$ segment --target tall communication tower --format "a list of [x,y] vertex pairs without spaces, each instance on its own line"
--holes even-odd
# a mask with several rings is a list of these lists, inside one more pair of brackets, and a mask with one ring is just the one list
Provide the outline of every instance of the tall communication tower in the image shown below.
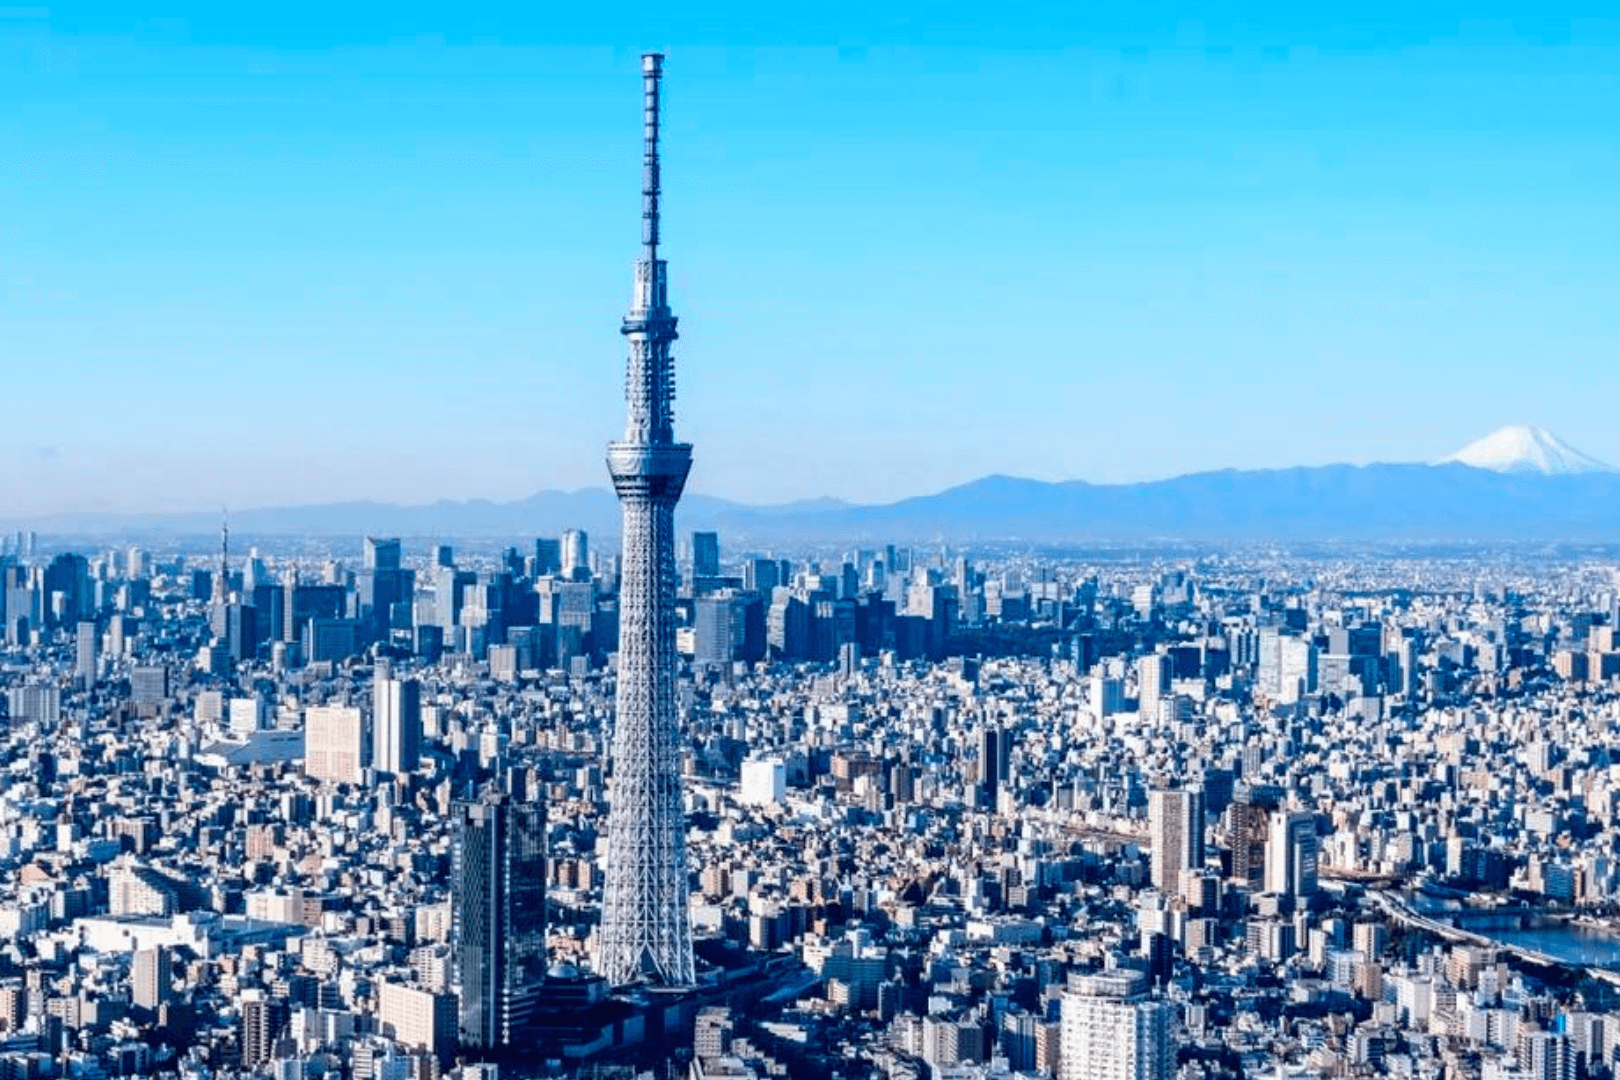
[[691,445],[675,442],[673,428],[674,379],[671,346],[678,335],[666,294],[666,264],[659,256],[659,137],[662,54],[643,55],[644,113],[643,217],[642,254],[636,264],[634,298],[621,330],[629,342],[626,388],[628,419],[623,439],[609,444],[607,464],[622,507],[623,527],[616,716],[611,749],[609,837],[597,969],[614,986],[643,981],[666,987],[685,987],[695,982],[690,916],[676,699],[674,510],[691,466]]

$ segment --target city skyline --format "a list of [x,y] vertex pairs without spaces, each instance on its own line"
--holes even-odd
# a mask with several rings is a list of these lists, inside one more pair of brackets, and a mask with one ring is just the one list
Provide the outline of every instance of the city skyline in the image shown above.
[[[23,1076],[57,1053],[86,1072],[199,1079],[298,1075],[313,1061],[363,1076],[588,1077],[621,1060],[703,1076],[950,1076],[973,1080],[1300,1076],[1604,1077],[1620,1062],[1612,989],[1620,980],[1620,772],[1620,569],[1586,551],[1511,559],[1393,550],[1292,556],[1274,548],[1191,559],[1163,549],[1116,559],[1017,548],[947,559],[896,544],[770,557],[697,536],[691,574],[680,574],[676,638],[695,984],[625,990],[595,947],[613,875],[604,853],[620,770],[606,767],[627,669],[613,651],[634,578],[577,532],[490,560],[440,546],[423,573],[393,539],[373,538],[357,561],[328,548],[290,557],[236,556],[220,589],[216,551],[0,552],[0,748],[7,763],[0,821],[0,927],[18,943],[0,958],[0,1064]],[[392,689],[403,678],[420,687],[416,762],[393,758]]]
[[[1437,458],[1504,422],[1536,422],[1604,461],[1620,458],[1603,406],[1620,380],[1602,297],[1614,291],[1612,157],[1601,120],[1618,55],[1613,23],[1553,16],[1493,23],[1365,8],[1350,18],[1043,14],[1014,30],[946,9],[931,20],[864,20],[860,48],[838,29],[839,11],[795,29],[775,14],[751,31],[677,14],[628,40],[590,17],[417,25],[407,11],[273,28],[199,12],[168,22],[20,10],[0,18],[11,142],[26,167],[0,181],[10,212],[0,271],[14,394],[44,406],[14,414],[0,442],[13,467],[0,496],[19,512],[305,504],[362,494],[335,463],[386,452],[363,492],[394,501],[520,496],[599,483],[592,439],[613,422],[614,345],[600,329],[623,301],[623,221],[635,195],[612,125],[626,98],[617,83],[650,35],[680,56],[688,83],[672,106],[680,170],[704,181],[672,218],[694,311],[682,349],[690,435],[711,450],[692,490],[756,503],[822,496],[880,502],[996,473],[1111,482],[1218,468]],[[277,439],[243,435],[275,416]]]
[[[1054,5],[1002,28],[983,12],[936,4],[915,17],[850,10],[458,15],[432,33],[407,9],[232,11],[120,23],[121,14],[0,8],[0,90],[29,89],[0,123],[24,168],[1,172],[0,312],[28,360],[8,373],[0,537],[0,1077],[331,1080],[1245,1080],[1617,1080],[1620,1057],[1620,467],[1595,426],[1612,398],[1608,172],[1599,93],[1620,79],[1620,20],[1485,20],[1362,6],[1351,21],[1296,12],[1078,15]],[[1205,462],[1150,483],[1023,480],[1161,466],[1212,448],[1305,460],[1355,445],[1406,463],[1220,470]],[[617,365],[596,361],[606,251],[627,255],[631,140],[639,141],[639,241]],[[109,456],[95,495],[128,499],[143,513],[11,521],[28,490],[82,498],[84,461],[49,449],[101,445]],[[537,470],[559,484],[589,452],[589,487],[497,503],[470,497]],[[303,506],[165,516],[165,497],[251,504],[275,483]],[[719,490],[757,484],[756,506],[686,491],[695,453]],[[1531,422],[1448,435],[1453,416],[1506,407]],[[1532,338],[1563,362],[1504,366]],[[453,501],[388,504],[451,480]],[[339,484],[366,500],[310,505]]]

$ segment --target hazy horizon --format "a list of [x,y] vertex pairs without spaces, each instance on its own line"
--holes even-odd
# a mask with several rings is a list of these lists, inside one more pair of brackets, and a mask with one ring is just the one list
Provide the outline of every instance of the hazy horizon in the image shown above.
[[869,504],[938,490],[992,473],[1115,484],[1214,469],[1434,460],[1508,422],[1542,425],[1598,459],[1620,461],[1609,405],[1620,388],[1617,358],[1613,105],[1620,74],[1620,22],[1551,15],[1491,22],[1451,9],[1358,8],[1351,18],[1309,11],[1084,13],[1052,7],[1009,29],[981,10],[929,6],[875,20],[866,11],[754,12],[747,22],[671,9],[639,23],[590,12],[434,13],[367,7],[265,21],[202,7],[163,21],[41,9],[0,11],[0,87],[14,168],[0,172],[0,315],[7,327],[9,422],[0,432],[0,520],[67,512],[519,498],[540,490],[606,486],[603,446],[622,429],[623,315],[637,239],[637,55],[652,46],[669,53],[665,251],[680,329],[677,433],[696,445],[691,491],[759,505],[828,496]]
[[[309,508],[372,503],[401,508],[423,507],[451,503],[486,503],[506,505],[545,495],[573,496],[594,493],[611,496],[612,487],[605,479],[601,482],[567,486],[543,486],[507,495],[443,494],[417,499],[388,499],[360,492],[338,498],[270,503],[207,504],[183,501],[182,495],[169,502],[153,502],[124,506],[109,502],[36,513],[0,513],[0,528],[59,518],[108,516],[135,517],[148,513],[158,515],[212,515]],[[831,500],[855,507],[878,507],[913,498],[927,497],[989,479],[1028,480],[1049,483],[1082,482],[1101,487],[1126,487],[1163,482],[1205,473],[1238,472],[1269,472],[1346,466],[1350,467],[1457,464],[1437,459],[1422,461],[1361,460],[1254,466],[1249,468],[1218,465],[1181,473],[1130,480],[1097,481],[1082,477],[1043,477],[1011,472],[990,472],[951,481],[937,487],[905,492],[892,499],[872,500],[849,499],[834,493],[788,498],[753,500],[694,488],[692,496],[719,500],[745,507],[769,508]]]

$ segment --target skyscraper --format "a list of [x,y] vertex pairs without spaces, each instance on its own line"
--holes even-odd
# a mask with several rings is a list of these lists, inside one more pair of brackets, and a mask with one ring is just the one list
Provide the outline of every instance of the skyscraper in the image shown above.
[[476,800],[457,804],[452,891],[455,970],[460,1002],[459,1037],[464,1048],[491,1049],[508,1046],[528,1018],[545,973],[545,874],[544,813],[542,804],[515,801],[513,797],[490,788]]
[[1315,816],[1308,812],[1280,812],[1271,815],[1265,853],[1265,869],[1264,884],[1266,891],[1291,896],[1309,896],[1317,892],[1318,846]]
[[634,300],[621,328],[630,345],[626,386],[628,418],[623,440],[609,444],[608,467],[623,508],[623,540],[616,715],[612,746],[608,855],[597,960],[598,972],[616,986],[644,979],[666,986],[690,986],[695,980],[691,932],[675,694],[675,558],[674,509],[691,466],[691,446],[675,442],[673,427],[674,371],[670,348],[678,333],[666,296],[666,265],[659,257],[659,103],[662,55],[643,56],[644,103],[643,252],[636,265]]
[[1171,1034],[1171,1005],[1147,997],[1145,975],[1132,971],[1115,971],[1077,979],[1062,1001],[1060,1080],[1169,1080],[1175,1073],[1175,1054]]
[[99,654],[99,626],[94,620],[82,620],[77,624],[76,641],[76,675],[84,687],[92,686],[96,682]]
[[561,539],[561,554],[562,574],[570,580],[579,581],[588,580],[590,576],[589,561],[588,536],[584,531],[571,529],[564,532]]
[[401,567],[402,547],[400,540],[396,538],[382,539],[367,536],[364,541],[363,552],[363,568],[367,570],[397,570]]
[[372,638],[385,639],[391,634],[395,605],[409,605],[414,595],[414,572],[401,567],[402,548],[400,540],[366,537],[364,546],[363,566],[356,580],[360,616],[365,623],[367,632]]
[[420,762],[421,724],[420,685],[415,679],[398,679],[380,670],[373,683],[373,748],[372,765],[378,771],[397,775],[415,772]]
[[1139,711],[1143,717],[1152,720],[1157,718],[1159,701],[1170,691],[1171,671],[1169,658],[1162,653],[1143,657],[1138,663],[1138,687]]
[[720,575],[720,554],[718,534],[711,531],[701,531],[692,533],[693,563],[693,578],[712,578]]
[[1180,892],[1182,872],[1201,867],[1204,861],[1204,800],[1202,788],[1189,790],[1152,790],[1149,796],[1150,835],[1152,847],[1151,876],[1153,887],[1167,893]]
[[729,665],[733,661],[755,662],[764,657],[766,646],[765,608],[757,594],[729,589],[722,590],[696,598],[694,602],[694,666],[701,667]]
[[1010,774],[1010,755],[1013,741],[1012,732],[1002,729],[993,723],[986,723],[978,732],[978,783],[983,806],[994,810],[1002,784],[1006,782]]
[[540,576],[559,573],[562,567],[561,556],[561,546],[559,540],[547,538],[538,538],[535,542],[535,555],[536,561],[535,574]]
[[1238,787],[1227,813],[1227,828],[1232,851],[1232,878],[1239,884],[1252,887],[1263,885],[1269,816],[1277,810],[1282,793],[1278,788],[1246,784]]
[[45,625],[51,627],[65,627],[93,614],[94,606],[87,559],[75,553],[63,553],[54,557],[44,570],[40,586],[40,605]]

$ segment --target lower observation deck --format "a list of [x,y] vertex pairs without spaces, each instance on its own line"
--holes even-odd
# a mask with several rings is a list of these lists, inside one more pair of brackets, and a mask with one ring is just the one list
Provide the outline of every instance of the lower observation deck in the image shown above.
[[674,500],[679,498],[691,467],[692,449],[690,444],[672,444],[613,442],[608,446],[607,463],[617,494],[622,498],[636,496]]

